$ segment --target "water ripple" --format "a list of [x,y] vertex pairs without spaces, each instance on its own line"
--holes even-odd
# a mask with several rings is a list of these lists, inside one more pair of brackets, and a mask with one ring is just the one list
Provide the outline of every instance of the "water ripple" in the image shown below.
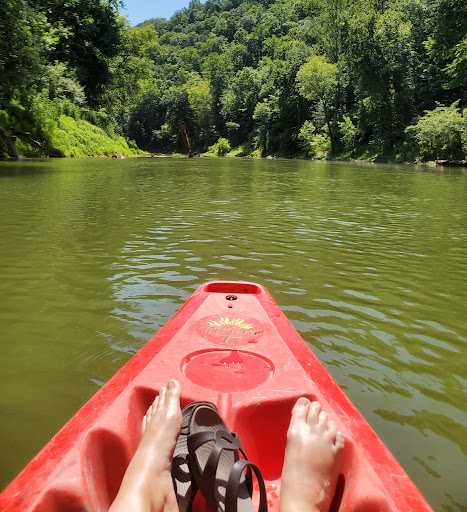
[[67,159],[62,161],[20,162],[16,167],[0,162],[0,208],[2,213],[0,263],[0,320],[2,327],[0,370],[0,407],[8,413],[0,427],[3,455],[0,476],[5,482],[58,429],[71,414],[169,319],[200,283],[212,279],[254,280],[266,285],[289,319],[406,469],[436,510],[465,511],[464,476],[467,472],[466,329],[465,319],[467,260],[467,176],[454,173],[437,174],[412,167],[347,165],[313,162],[261,161],[234,159],[136,159],[124,161]]

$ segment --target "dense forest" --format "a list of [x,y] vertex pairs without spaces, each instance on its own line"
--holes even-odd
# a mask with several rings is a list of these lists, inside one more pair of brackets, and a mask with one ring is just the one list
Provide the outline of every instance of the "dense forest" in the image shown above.
[[235,155],[404,160],[466,159],[467,147],[467,0],[237,0],[192,0],[187,8],[175,13],[170,20],[154,18],[134,28],[119,14],[120,0],[2,0],[0,7],[0,156],[131,154],[142,150],[154,153],[210,153]]

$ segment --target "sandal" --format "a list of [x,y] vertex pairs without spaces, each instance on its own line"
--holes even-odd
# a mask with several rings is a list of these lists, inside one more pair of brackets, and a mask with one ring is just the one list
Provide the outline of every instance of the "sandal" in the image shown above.
[[171,471],[173,483],[179,509],[180,512],[186,512],[191,511],[191,507],[198,488],[192,476],[188,460],[187,438],[190,432],[190,421],[193,414],[199,407],[209,408],[217,413],[218,409],[213,403],[209,402],[198,401],[187,405],[182,411],[182,428],[176,444]]
[[[255,474],[259,485],[260,497],[258,512],[267,512],[267,502],[264,481],[258,467],[247,459],[237,434],[231,433],[225,423],[216,411],[209,407],[199,406],[191,416],[188,439],[188,448],[190,467],[196,484],[213,512],[255,512],[251,498],[253,490],[252,470]],[[240,452],[244,458],[240,459]]]

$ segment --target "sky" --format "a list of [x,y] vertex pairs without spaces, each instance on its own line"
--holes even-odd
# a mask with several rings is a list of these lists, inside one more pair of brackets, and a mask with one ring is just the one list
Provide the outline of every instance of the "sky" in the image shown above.
[[179,10],[188,6],[190,0],[124,0],[125,9],[121,9],[121,14],[128,16],[131,24],[133,26],[151,18],[164,18],[169,19],[175,11]]

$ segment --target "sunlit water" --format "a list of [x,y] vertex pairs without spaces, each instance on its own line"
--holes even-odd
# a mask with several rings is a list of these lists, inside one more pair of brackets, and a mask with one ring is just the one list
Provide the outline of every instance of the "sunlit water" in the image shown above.
[[467,176],[460,170],[438,172],[427,168],[227,159],[134,159],[122,161],[93,159],[0,163],[0,486],[4,486],[101,385],[111,377],[178,309],[201,283],[215,279],[251,280],[265,285],[290,320],[407,471],[436,511],[466,511],[467,437],[466,279],[467,263]]

